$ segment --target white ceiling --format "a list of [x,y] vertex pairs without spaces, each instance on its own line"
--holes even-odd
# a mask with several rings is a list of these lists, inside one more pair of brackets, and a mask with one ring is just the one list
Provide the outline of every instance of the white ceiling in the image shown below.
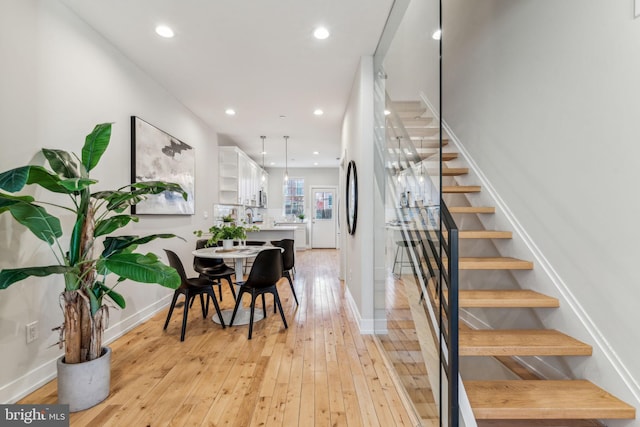
[[[337,167],[340,154],[341,123],[360,55],[373,55],[393,0],[60,0],[184,104],[188,108],[218,132],[220,145],[237,145],[258,162],[262,163],[260,134],[267,136],[265,167],[284,167],[284,134],[289,136],[289,167],[332,167]],[[172,39],[163,39],[154,33],[155,26],[161,23],[171,26],[177,35]],[[311,33],[317,25],[324,25],[332,34],[327,40],[316,40]],[[226,116],[224,110],[230,107],[238,111],[236,116]],[[323,116],[314,116],[313,112],[317,107],[325,111]]]

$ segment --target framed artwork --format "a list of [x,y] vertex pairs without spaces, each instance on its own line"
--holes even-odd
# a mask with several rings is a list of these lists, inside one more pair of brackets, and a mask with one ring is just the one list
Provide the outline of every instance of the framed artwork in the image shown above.
[[358,199],[357,169],[354,161],[350,161],[348,165],[346,184],[346,211],[347,227],[349,234],[354,235],[356,230],[357,217]]
[[132,207],[132,214],[193,215],[195,211],[195,157],[194,148],[139,118],[132,115],[131,120],[132,183],[147,181],[163,181],[177,183],[189,194],[186,202],[179,193],[167,192],[156,195],[151,195],[145,200]]

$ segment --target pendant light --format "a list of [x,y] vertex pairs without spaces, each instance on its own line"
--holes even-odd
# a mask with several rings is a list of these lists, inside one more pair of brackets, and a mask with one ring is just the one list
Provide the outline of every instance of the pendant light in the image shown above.
[[265,142],[266,136],[265,137],[264,135],[259,137],[262,139],[262,168],[261,181],[264,183],[266,179],[265,172]]
[[284,180],[286,183],[289,179],[288,172],[288,140],[289,136],[284,136],[285,142],[285,171]]

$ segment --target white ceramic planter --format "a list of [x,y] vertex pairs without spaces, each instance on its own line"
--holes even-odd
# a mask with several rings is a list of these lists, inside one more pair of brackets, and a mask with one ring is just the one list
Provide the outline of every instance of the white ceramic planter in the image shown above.
[[233,248],[234,241],[231,239],[225,239],[221,242],[223,242],[223,248],[224,250],[228,250]]
[[58,384],[58,404],[69,404],[69,412],[76,412],[84,410],[96,405],[108,397],[110,389],[110,369],[111,349],[108,347],[104,347],[102,356],[97,359],[87,362],[75,364],[67,364],[63,362],[64,356],[57,360]]

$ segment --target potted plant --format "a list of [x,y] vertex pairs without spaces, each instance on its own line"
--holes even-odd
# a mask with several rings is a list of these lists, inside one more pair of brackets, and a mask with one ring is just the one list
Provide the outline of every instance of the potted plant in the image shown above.
[[[209,228],[208,233],[210,237],[207,243],[208,246],[214,245],[219,241],[223,241],[223,249],[231,249],[233,245],[233,240],[246,240],[247,235],[246,234],[247,231],[258,231],[259,227],[253,226],[248,227],[243,223],[238,225],[227,223],[223,223],[223,225],[215,225]],[[201,229],[193,232],[197,237],[201,237],[204,233]]]
[[305,214],[303,213],[299,213],[297,216],[300,221],[300,222],[304,222],[305,216]]
[[[60,366],[69,367],[85,365],[110,356],[110,351],[102,346],[103,333],[107,325],[109,311],[104,298],[124,309],[126,300],[114,288],[126,279],[147,283],[156,283],[175,290],[180,284],[180,277],[174,269],[164,264],[152,253],[135,253],[136,247],[158,238],[171,238],[174,234],[155,234],[143,237],[130,235],[113,237],[111,233],[139,219],[124,212],[128,207],[145,199],[147,195],[168,191],[179,192],[186,200],[187,194],[178,184],[156,181],[130,184],[115,190],[92,192],[90,187],[98,182],[90,177],[90,171],[97,165],[109,145],[112,124],[98,124],[85,139],[81,157],[59,149],[41,149],[51,169],[36,165],[28,165],[0,173],[0,213],[8,212],[38,238],[49,245],[57,262],[55,265],[14,268],[0,270],[0,289],[5,289],[17,282],[32,276],[41,277],[56,274],[63,275],[64,287],[60,299],[64,320],[60,330],[60,347],[64,346],[64,356],[58,362],[58,398],[60,403],[69,403],[71,411],[86,409],[107,397],[109,373],[101,374],[94,371],[65,378],[61,376]],[[28,185],[38,185],[51,192],[67,196],[72,203],[65,205],[55,202],[38,201],[31,195],[13,195]],[[73,213],[74,220],[67,247],[63,246],[65,234],[59,218],[50,213],[47,209],[57,210],[66,215]],[[86,380],[88,375],[88,390],[82,390],[80,385],[67,385],[64,381]],[[107,386],[93,384],[101,375],[106,376]],[[113,284],[106,283],[109,274],[118,276]],[[103,250],[97,250],[98,239],[103,241]],[[68,401],[79,397],[83,402]]]

